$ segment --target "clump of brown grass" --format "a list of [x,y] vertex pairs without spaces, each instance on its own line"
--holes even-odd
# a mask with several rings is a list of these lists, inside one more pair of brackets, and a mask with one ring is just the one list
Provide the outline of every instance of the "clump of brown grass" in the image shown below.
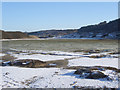
[[120,54],[120,52],[110,52],[112,53],[108,53],[111,54]]
[[9,55],[11,54],[6,54],[8,55],[2,56],[2,60],[5,61],[11,61],[17,58],[14,58],[16,57]]
[[101,58],[106,56],[104,55],[92,55],[94,56],[89,56],[89,58]]

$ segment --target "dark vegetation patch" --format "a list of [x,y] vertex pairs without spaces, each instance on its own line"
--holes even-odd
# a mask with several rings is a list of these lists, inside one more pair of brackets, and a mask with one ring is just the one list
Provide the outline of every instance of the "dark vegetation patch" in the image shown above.
[[111,52],[108,54],[120,54],[120,52]]
[[46,64],[47,63],[39,60],[26,59],[22,59],[24,60],[16,60],[12,61],[2,62],[2,66],[16,66],[20,67],[33,68],[37,68],[44,67]]
[[91,55],[93,56],[89,56],[89,58],[103,58],[109,56],[107,55]]
[[27,59],[25,60],[19,60],[19,62],[22,62],[22,65],[19,66],[23,67],[32,68],[37,68],[44,67],[46,64],[47,63],[39,60],[33,60]]
[[93,55],[88,57],[91,58],[119,58],[118,54],[117,56],[113,56],[106,54],[108,55],[101,54],[99,55]]
[[70,67],[63,68],[65,69],[76,69],[74,70],[81,69],[86,69],[91,71],[92,70],[98,70],[103,71],[108,70],[112,70],[118,73],[120,73],[120,69],[119,69],[112,67],[99,66],[93,66],[89,67],[83,66],[74,66]]
[[74,74],[80,75],[80,77],[82,77],[90,79],[94,79],[107,78],[108,76],[103,73],[99,71],[95,71],[88,69],[83,69],[85,68],[81,69],[77,69],[74,73]]
[[97,88],[93,86],[74,86],[72,87],[76,90],[120,90],[117,88],[109,88],[105,86],[103,87]]
[[33,68],[43,68],[56,67],[60,67],[58,68],[62,67],[66,67],[68,63],[67,58],[66,60],[62,60],[50,61],[44,62],[39,60],[27,59],[21,59],[23,60],[19,60],[4,62],[3,61],[2,66],[16,66],[20,67]]
[[62,67],[66,68],[68,64],[68,60],[73,59],[75,58],[66,58],[62,60],[46,61],[43,61],[31,59],[26,59],[16,60],[5,62],[2,63],[3,66],[16,66],[30,68],[45,68],[54,67],[61,68]]
[[29,68],[37,68],[44,67],[46,64],[47,63],[39,60],[25,59],[23,60],[18,60],[13,62],[13,66],[17,66]]
[[72,52],[79,52],[92,53],[97,53],[104,52],[108,52],[112,50],[108,49],[104,49],[98,50],[100,49],[90,50],[86,50],[80,49],[82,50],[75,50]]

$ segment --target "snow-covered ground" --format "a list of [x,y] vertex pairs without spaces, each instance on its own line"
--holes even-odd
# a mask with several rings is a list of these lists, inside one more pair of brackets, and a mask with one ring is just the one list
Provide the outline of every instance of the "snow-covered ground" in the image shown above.
[[0,57],[6,55],[4,53],[0,53]]
[[[77,75],[73,74],[75,70],[70,70],[58,68],[27,68],[10,67],[6,66],[8,67],[1,67],[2,69],[2,88],[73,88],[73,86],[92,86],[98,88],[106,86],[106,87],[113,88],[117,88],[118,86],[118,82],[115,80],[111,81],[104,79],[85,79],[81,78]],[[113,71],[108,70],[110,71],[104,71],[104,73],[107,73],[105,74],[112,76],[113,74],[111,75],[111,74]],[[114,77],[117,79],[117,76]]]
[[[77,57],[75,58],[80,57],[86,57],[100,55],[106,55],[110,52],[103,52],[94,54],[93,52],[93,54],[89,54],[89,53],[85,55],[85,53],[83,52],[70,52],[56,51],[48,51],[36,50],[18,50],[14,49],[14,50],[19,52],[20,51],[20,53],[8,52],[9,55],[10,53],[10,55],[15,57],[17,59],[15,60],[26,59],[31,59],[45,61],[61,60],[63,60],[67,58],[67,59],[72,58],[74,58]],[[112,55],[115,56],[119,56],[117,55]]]
[[26,59],[31,59],[36,60],[47,61],[60,60],[64,60],[66,58],[73,58],[75,56],[61,56],[47,55],[38,54],[28,55],[24,55],[14,54],[12,55],[18,59],[15,60]]
[[14,49],[14,50],[19,52],[20,51],[22,52],[20,53],[9,52],[7,53],[16,58],[16,60],[25,59],[31,59],[36,60],[47,61],[62,60],[66,59],[67,57],[67,59],[72,58],[78,57],[82,56],[82,53],[76,53],[70,52],[56,51],[49,51],[35,50],[18,50]]
[[[1,84],[2,88],[72,88],[75,86],[83,87],[86,86],[92,86],[96,88],[104,87],[105,86],[109,88],[117,88],[118,86],[118,78],[117,74],[113,74],[115,73],[115,71],[109,70],[102,71],[105,75],[109,75],[108,76],[113,78],[113,80],[107,80],[106,78],[100,79],[90,79],[80,78],[79,75],[75,75],[74,73],[76,70],[59,68],[25,68],[9,66],[4,66],[6,67],[0,67],[0,68],[2,71],[2,73],[0,73],[2,77]],[[94,58],[90,58],[90,56],[109,55],[110,52],[106,52],[90,54],[85,54],[82,52],[72,52],[54,51],[30,50],[24,50],[20,51],[18,50],[14,50],[12,51],[8,51],[7,54],[9,54],[12,56],[16,57],[16,59],[14,60],[30,59],[36,60],[45,61],[64,60],[68,59],[68,67],[77,66],[102,66],[113,67],[118,68],[118,58],[116,58],[118,55],[116,54],[110,56],[116,56],[116,57],[108,57]],[[2,54],[1,52],[0,56],[4,56],[6,54]],[[55,65],[57,64],[51,63],[51,65]]]
[[69,60],[68,66],[102,66],[113,67],[118,68],[118,58],[96,58],[98,59],[92,58],[87,58],[83,57],[85,58],[82,57],[78,59],[75,59]]

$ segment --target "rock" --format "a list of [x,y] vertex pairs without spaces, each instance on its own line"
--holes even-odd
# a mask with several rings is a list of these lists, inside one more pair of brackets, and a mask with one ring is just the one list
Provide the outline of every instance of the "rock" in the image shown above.
[[89,79],[93,79],[106,78],[108,76],[103,73],[99,71],[94,71],[87,68],[86,69],[82,68],[84,69],[79,69],[74,72],[74,74],[77,74],[81,76],[79,77],[83,77]]
[[85,78],[93,79],[106,78],[108,76],[103,73],[99,71],[96,71],[91,73]]
[[83,73],[91,73],[91,70],[87,69],[83,69],[85,68],[81,69],[77,69],[74,73],[74,74],[78,74],[81,75]]
[[22,64],[22,62],[18,61],[14,61],[13,64],[15,66],[21,66]]

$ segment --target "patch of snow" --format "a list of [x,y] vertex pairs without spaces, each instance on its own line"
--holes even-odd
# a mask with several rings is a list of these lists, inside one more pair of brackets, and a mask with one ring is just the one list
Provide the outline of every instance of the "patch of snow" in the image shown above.
[[106,66],[118,68],[118,58],[96,58],[98,59],[92,58],[84,58],[86,57],[82,58],[69,60],[68,66]]
[[7,64],[11,62],[12,61],[9,61],[5,62],[2,63]]
[[25,65],[30,63],[31,62],[27,62],[25,63],[21,63]]
[[1,53],[0,52],[0,57],[3,56],[5,56],[7,54]]
[[83,53],[81,52],[77,53],[73,52],[69,52],[59,51],[49,51],[37,50],[23,50],[11,49],[12,50],[25,52],[26,54],[31,53],[39,53],[37,54],[43,53],[47,53],[45,54],[49,53],[61,55],[69,55],[67,56],[74,55],[81,55]]
[[56,66],[56,64],[51,63],[48,65],[52,66]]
[[15,60],[26,59],[31,59],[45,61],[49,61],[58,60],[62,60],[68,58],[72,58],[76,56],[62,56],[48,55],[36,54],[28,55],[14,54],[12,55],[18,59]]
[[71,70],[55,68],[25,68],[11,67],[0,67],[1,68],[2,68],[2,87],[5,88],[73,88],[73,86],[92,86],[100,88],[98,87],[104,87],[104,86],[112,88],[117,88],[118,86],[118,81],[110,81],[102,80],[98,79],[100,80],[90,79],[83,79],[79,77],[78,76],[78,75],[73,74],[75,70]]
[[84,53],[80,52],[78,53],[70,52],[56,51],[49,51],[35,50],[18,50],[14,49],[12,50],[19,51],[23,51],[20,53],[12,53],[11,51],[11,56],[13,56],[17,58],[16,60],[23,59],[35,59],[33,60],[37,59],[35,60],[47,61],[58,60],[62,60],[68,58],[78,57],[83,56],[82,54]]

